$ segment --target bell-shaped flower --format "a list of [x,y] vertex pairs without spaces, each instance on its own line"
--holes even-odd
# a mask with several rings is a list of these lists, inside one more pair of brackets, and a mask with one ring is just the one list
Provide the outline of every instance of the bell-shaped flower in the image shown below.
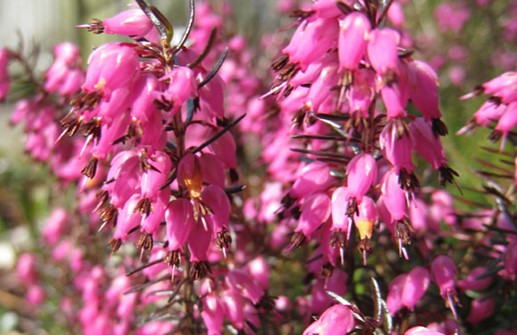
[[331,184],[334,180],[330,173],[330,169],[328,165],[322,162],[314,161],[303,167],[300,172],[289,192],[289,195],[295,198],[300,198],[319,192],[325,191]]
[[199,162],[199,158],[195,155],[191,153],[187,153],[180,161],[178,165],[177,174],[178,183],[187,189],[191,198],[194,199],[199,199],[201,196],[203,179],[201,167]]
[[36,271],[36,259],[34,255],[29,253],[25,253],[20,255],[17,262],[16,268],[16,272],[18,280],[25,285],[28,285],[35,282],[37,278]]
[[99,91],[104,93],[103,96],[109,96],[113,90],[125,86],[130,82],[136,78],[139,70],[139,58],[133,47],[123,43],[117,43],[113,42],[104,44],[93,51],[88,60],[88,68],[85,81],[82,86],[82,89],[87,92]]
[[374,227],[377,223],[378,219],[378,214],[375,202],[369,197],[364,196],[358,206],[358,214],[354,215],[354,223],[357,230],[359,234],[360,239],[362,240],[366,239],[371,240],[373,232]]
[[319,18],[312,21],[303,21],[294,33],[288,46],[283,49],[283,53],[289,56],[289,60],[290,62],[299,66],[300,70],[304,71],[308,65],[316,61],[326,53],[330,49],[336,46],[337,37],[339,32],[339,27],[336,20],[331,20]]
[[175,67],[168,73],[159,80],[168,81],[168,86],[162,93],[158,93],[163,101],[171,104],[172,113],[178,112],[188,99],[197,96],[197,87],[196,76],[193,70],[185,66],[180,67]]
[[446,335],[444,333],[429,329],[425,327],[420,326],[416,326],[407,330],[404,334],[405,335]]
[[139,75],[131,89],[131,95],[130,93],[131,101],[130,103],[131,107],[131,116],[135,118],[142,123],[146,123],[152,114],[156,113],[156,105],[154,102],[156,93],[154,93],[160,89],[160,81],[153,75],[148,73],[144,73]]
[[199,158],[201,168],[202,172],[203,178],[207,183],[217,186],[220,188],[224,188],[225,180],[225,167],[223,163],[219,157],[213,154],[207,153],[203,153]]
[[474,299],[471,303],[470,310],[469,314],[466,319],[469,323],[475,325],[487,319],[493,315],[496,306],[496,302],[493,297],[481,296]]
[[339,76],[335,65],[329,65],[324,67],[321,71],[319,75],[312,83],[308,93],[305,99],[305,104],[309,110],[317,113],[320,109],[320,107],[325,101],[328,98],[333,94],[333,89],[338,83]]
[[220,335],[222,332],[223,323],[224,319],[224,310],[223,306],[218,297],[215,294],[211,293],[206,295],[203,299],[203,306],[201,316],[206,326],[208,335]]
[[197,224],[194,219],[193,214],[193,205],[186,199],[180,198],[173,201],[169,204],[165,214],[166,228],[166,232],[169,250],[174,251],[179,250],[183,250],[184,246],[187,241],[192,230]]
[[442,115],[439,109],[438,90],[438,76],[432,67],[423,61],[415,60],[408,63],[409,81],[409,95],[412,102],[422,114],[427,122],[441,117]]
[[362,198],[377,181],[377,164],[374,157],[369,153],[363,153],[356,156],[348,163],[346,172],[347,176],[348,196],[349,199],[355,199],[358,204]]
[[354,72],[353,82],[345,93],[348,101],[349,109],[349,113],[358,117],[367,118],[369,114],[370,107],[376,94],[375,72],[370,69],[359,69]]
[[436,283],[440,291],[440,294],[446,303],[453,313],[456,320],[457,318],[454,304],[456,297],[456,280],[455,278],[457,271],[456,267],[454,263],[449,257],[441,255],[434,259],[431,265],[431,271],[432,277]]
[[341,10],[336,6],[336,2],[333,0],[320,0],[318,1],[313,3],[311,7],[311,8],[315,13],[314,12],[315,17],[326,19],[333,18],[338,16],[342,14]]
[[379,74],[384,75],[391,73],[397,74],[399,62],[398,53],[398,45],[400,40],[400,36],[398,32],[389,28],[380,29],[379,27],[370,32],[368,45],[367,47],[368,57],[372,66]]
[[337,231],[348,232],[349,226],[349,219],[347,214],[348,210],[348,206],[347,203],[349,198],[348,195],[348,191],[346,187],[339,187],[334,190],[332,197],[332,230]]
[[[237,147],[235,141],[234,137],[228,132],[226,132],[216,140],[209,145],[208,148],[215,156],[222,161],[227,168],[232,169],[236,168],[237,163],[236,154]],[[212,137],[216,133],[211,133]]]
[[227,195],[224,190],[217,186],[213,185],[209,185],[204,188],[201,197],[204,205],[208,207],[209,213],[204,218],[208,224],[212,226],[214,234],[218,234],[229,229],[228,225],[231,211],[231,205]]
[[[338,45],[339,65],[339,70],[356,70],[364,54],[365,54],[368,40],[368,34],[371,28],[370,20],[362,12],[356,11],[346,16],[339,23],[340,28],[339,33]],[[336,8],[338,7],[334,4]]]
[[329,217],[331,213],[331,200],[325,193],[316,193],[306,198],[301,207],[301,213],[299,221],[298,219],[298,224],[295,230],[297,232],[302,232],[306,238],[310,239],[313,232],[321,226]]
[[170,158],[165,152],[157,151],[146,161],[149,166],[142,175],[141,180],[141,193],[143,198],[149,198],[153,199],[164,185],[168,178],[172,167],[172,163]]
[[[213,229],[211,225],[205,225],[201,222],[197,222],[193,225],[188,241],[188,245],[190,253],[190,262],[201,262],[207,260],[207,253],[210,247],[213,240]],[[202,219],[198,220],[202,222]]]
[[500,148],[501,152],[504,148],[505,144],[508,134],[517,126],[517,100],[508,105],[505,111],[500,118],[494,130],[501,132],[503,137]]
[[506,104],[509,104],[517,100],[517,91],[514,89],[517,84],[517,72],[507,72],[483,84],[482,86],[485,94],[492,95],[501,98],[502,102]]
[[384,128],[380,135],[379,142],[384,156],[390,163],[397,174],[403,169],[410,173],[416,168],[412,161],[412,152],[411,148],[412,142],[409,134],[405,132],[399,136],[397,133],[397,126],[387,124]]
[[433,169],[438,169],[448,162],[447,161],[443,148],[439,139],[433,132],[430,124],[422,118],[416,118],[410,125],[410,132],[412,140],[411,142],[414,150],[426,160],[430,163]]
[[103,20],[104,33],[109,34],[116,34],[139,38],[144,36],[150,32],[150,30],[154,28],[153,24],[147,15],[140,9],[129,9],[118,14],[110,18]]
[[8,69],[9,55],[9,51],[5,48],[0,48],[0,101],[2,101],[6,98],[9,91],[11,81],[9,76]]
[[260,288],[265,291],[269,288],[269,284],[270,270],[269,266],[265,258],[261,255],[255,258],[247,263],[247,270]]
[[250,300],[254,305],[258,304],[260,300],[263,296],[265,292],[259,287],[250,274],[243,270],[237,269],[228,271],[225,277],[225,282],[228,286],[228,288],[236,292],[240,292],[243,297]]
[[128,239],[128,233],[133,229],[139,226],[141,220],[141,216],[136,209],[139,201],[140,201],[140,194],[133,194],[127,201],[124,206],[119,212],[115,229],[113,236],[114,239],[124,242]]
[[406,115],[405,108],[406,108],[407,100],[406,96],[401,92],[402,88],[399,83],[392,83],[381,88],[381,96],[385,106],[387,118],[390,119],[402,118]]
[[223,303],[224,314],[228,320],[236,329],[241,330],[244,328],[244,313],[245,301],[238,291],[230,290],[225,290],[221,295],[220,301]]
[[68,214],[64,209],[60,208],[55,208],[52,212],[50,216],[47,220],[44,228],[42,233],[44,240],[52,246],[56,245],[58,241],[62,238],[65,232],[70,225],[70,218]]
[[490,286],[493,280],[492,276],[486,276],[487,272],[488,272],[487,268],[483,267],[477,267],[472,269],[464,279],[458,281],[458,288],[464,291],[471,290],[476,291],[480,291],[484,290]]
[[389,171],[384,175],[382,184],[381,189],[383,196],[383,201],[386,208],[390,215],[392,222],[401,220],[407,217],[407,202],[406,195],[404,191],[400,186],[398,181],[399,177],[394,171]]
[[352,312],[348,306],[338,304],[329,308],[322,314],[320,318],[304,330],[303,335],[307,335],[318,334],[322,335],[339,334],[347,334],[355,328],[355,321]]

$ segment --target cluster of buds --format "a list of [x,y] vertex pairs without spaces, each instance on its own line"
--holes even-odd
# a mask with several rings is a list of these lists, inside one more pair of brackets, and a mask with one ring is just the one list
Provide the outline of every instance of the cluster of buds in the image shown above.
[[292,119],[291,133],[297,142],[303,141],[304,147],[292,149],[305,154],[310,163],[306,165],[293,161],[293,153],[275,159],[291,160],[285,164],[298,171],[285,178],[293,182],[292,188],[282,200],[283,208],[280,214],[286,221],[295,219],[296,225],[291,247],[295,247],[317,236],[328,236],[327,242],[321,242],[324,256],[331,265],[336,265],[336,257],[353,244],[352,231],[357,231],[360,240],[358,245],[364,256],[371,251],[371,242],[375,228],[381,224],[391,232],[397,242],[401,254],[407,257],[404,244],[409,244],[412,227],[409,218],[409,210],[416,196],[419,184],[411,154],[416,153],[429,163],[434,170],[438,170],[440,184],[453,183],[456,172],[449,167],[439,138],[447,133],[447,129],[441,118],[439,106],[436,74],[429,65],[411,57],[412,52],[401,45],[401,36],[398,31],[383,26],[389,5],[381,6],[368,1],[363,4],[352,1],[340,2],[321,0],[298,12],[299,25],[283,54],[272,66],[277,75],[270,93],[278,96],[282,110]]
[[[142,252],[151,252],[158,242],[168,253],[163,259],[174,268],[181,265],[187,247],[188,261],[193,262],[192,275],[201,277],[207,274],[208,249],[216,244],[225,255],[231,243],[229,221],[231,206],[225,187],[237,181],[235,152],[236,146],[232,136],[227,131],[238,121],[230,122],[224,117],[222,80],[216,75],[223,57],[211,72],[202,63],[207,52],[196,53],[184,45],[192,25],[191,21],[179,44],[171,47],[172,28],[170,24],[156,8],[138,0],[139,9],[131,9],[105,21],[96,20],[86,26],[90,31],[125,35],[135,39],[134,43],[107,43],[94,50],[89,59],[87,73],[79,94],[74,97],[71,111],[62,121],[65,135],[71,136],[80,132],[86,138],[82,154],[89,159],[82,172],[87,178],[95,178],[99,166],[106,166],[107,173],[99,195],[98,209],[104,225],[109,225],[115,228],[110,244],[114,252],[128,239],[133,240]],[[145,37],[154,29],[160,36],[158,44]],[[161,222],[166,222],[164,230]]]

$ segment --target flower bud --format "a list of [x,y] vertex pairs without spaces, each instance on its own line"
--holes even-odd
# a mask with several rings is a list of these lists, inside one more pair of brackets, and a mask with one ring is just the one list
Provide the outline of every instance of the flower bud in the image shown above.
[[[355,70],[357,69],[362,58],[366,51],[368,36],[371,26],[369,19],[362,12],[352,12],[339,22],[340,26],[338,44],[339,66],[339,70]],[[337,7],[334,2],[334,7]]]

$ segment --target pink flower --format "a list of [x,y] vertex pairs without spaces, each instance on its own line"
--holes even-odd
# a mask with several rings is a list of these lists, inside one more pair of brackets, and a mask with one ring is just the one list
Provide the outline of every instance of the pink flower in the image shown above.
[[360,202],[362,198],[377,181],[377,164],[371,153],[363,153],[356,156],[348,163],[346,173],[347,173],[348,189],[348,199],[354,199],[358,202]]
[[[366,51],[368,36],[371,26],[369,19],[362,12],[353,12],[339,22],[340,28],[338,44],[339,66],[340,70],[356,70],[362,58]],[[334,3],[334,7],[337,8],[337,7]]]
[[10,78],[8,73],[9,51],[5,48],[0,48],[0,101],[3,101],[7,96],[10,86]]
[[398,32],[389,28],[380,29],[379,27],[370,32],[367,50],[369,59],[374,69],[379,73],[383,75],[390,73],[398,74],[399,59],[398,56],[398,45],[400,40],[400,36]]
[[494,299],[490,297],[481,296],[475,299],[471,303],[471,309],[467,319],[468,322],[475,325],[487,319],[493,315],[496,303]]
[[338,304],[331,307],[324,312],[319,319],[306,328],[303,335],[313,335],[311,334],[329,335],[333,334],[338,335],[344,335],[354,329],[355,324],[354,317],[349,307]]
[[302,232],[306,238],[310,239],[313,232],[323,224],[329,217],[331,213],[331,202],[328,196],[322,193],[316,193],[306,198],[301,207],[301,215],[297,226],[295,230],[297,232]]
[[102,92],[104,96],[110,96],[112,91],[118,88],[128,85],[137,75],[139,68],[139,58],[133,48],[126,44],[122,43],[106,43],[93,51],[88,60],[88,68],[85,81],[82,86],[82,89],[87,92],[97,91]]
[[431,330],[427,328],[421,326],[417,326],[407,330],[404,334],[405,335],[444,335],[446,334],[437,331]]
[[109,34],[118,34],[138,38],[142,37],[148,34],[154,26],[146,14],[140,9],[131,9],[119,13],[116,15],[103,21],[104,33]]
[[423,115],[426,121],[429,121],[433,119],[440,118],[442,115],[439,109],[438,92],[438,77],[434,69],[424,62],[417,60],[408,63],[409,81],[409,97],[413,103]]

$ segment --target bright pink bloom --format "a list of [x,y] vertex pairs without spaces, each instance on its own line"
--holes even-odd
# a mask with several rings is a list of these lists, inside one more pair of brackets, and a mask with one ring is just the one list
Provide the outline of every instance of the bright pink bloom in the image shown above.
[[331,202],[328,196],[322,193],[316,193],[306,198],[301,207],[301,215],[295,230],[297,232],[303,232],[306,238],[310,239],[313,232],[323,224],[329,217],[331,213]]
[[[362,12],[352,12],[339,22],[340,27],[338,44],[339,66],[339,70],[356,70],[362,58],[366,51],[368,36],[371,26],[369,19]],[[337,10],[337,7],[334,2],[334,6]]]
[[407,96],[402,92],[403,88],[399,83],[392,83],[385,86],[381,89],[381,96],[383,101],[386,108],[386,114],[388,119],[401,118],[407,115],[405,111],[407,103]]
[[503,114],[500,118],[495,128],[498,131],[502,133],[503,138],[501,144],[500,150],[502,151],[504,148],[507,136],[513,129],[517,124],[517,101],[510,103]]
[[37,278],[36,271],[36,260],[34,255],[29,253],[25,253],[20,255],[18,259],[16,269],[16,273],[18,278],[24,285],[28,285],[35,282]]
[[431,265],[431,270],[432,276],[434,280],[439,288],[440,294],[445,301],[448,306],[451,310],[456,320],[457,318],[454,304],[456,297],[456,290],[455,288],[456,282],[455,278],[457,271],[456,267],[452,260],[449,257],[441,255],[434,259]]
[[430,282],[430,276],[428,271],[422,267],[417,267],[408,272],[410,273],[400,275],[395,278],[390,285],[390,290],[386,301],[391,315],[395,315],[402,307],[406,307],[410,310],[413,311],[417,303],[421,300],[427,289]]
[[245,301],[238,291],[228,290],[221,294],[221,301],[223,305],[224,310],[224,314],[233,326],[238,329],[243,329],[244,325],[244,311]]
[[415,151],[431,164],[434,169],[438,169],[442,166],[447,163],[447,160],[439,138],[433,133],[431,124],[426,121],[422,118],[416,118],[410,125],[410,132],[412,140],[412,145]]
[[168,86],[164,92],[160,94],[162,99],[172,104],[172,113],[178,112],[188,99],[197,96],[197,85],[195,73],[189,67],[173,67],[175,68],[159,80],[168,81]]
[[332,230],[338,231],[348,232],[348,225],[349,221],[347,213],[348,192],[346,187],[339,187],[334,190],[332,197]]
[[447,31],[451,31],[455,33],[459,33],[463,27],[470,16],[470,12],[467,7],[459,2],[453,2],[452,4],[447,2],[443,2],[434,10],[434,15],[437,21],[439,29],[443,32]]
[[191,203],[186,199],[179,198],[170,203],[165,214],[167,239],[169,243],[168,249],[172,251],[180,250],[182,251],[191,231],[196,224],[193,215],[193,208]]
[[121,12],[114,16],[103,21],[104,33],[109,34],[118,34],[138,38],[142,37],[148,34],[153,27],[154,27],[151,21],[145,13],[140,9],[132,9]]
[[371,187],[377,180],[377,164],[373,156],[369,153],[363,153],[356,156],[351,160],[347,166],[348,196],[349,199],[354,199],[358,202],[360,202],[363,196],[368,192]]
[[6,97],[10,87],[10,78],[8,73],[9,51],[5,48],[0,48],[0,101],[3,101]]
[[379,139],[381,148],[384,156],[390,163],[393,167],[394,170],[398,175],[402,169],[409,173],[413,172],[415,166],[412,161],[412,153],[411,148],[412,142],[409,134],[405,133],[399,136],[397,133],[397,126],[384,126]]
[[404,191],[399,184],[399,176],[393,171],[389,171],[384,175],[382,184],[381,189],[383,196],[383,201],[386,208],[390,215],[391,221],[393,222],[401,220],[407,217],[407,202],[406,195]]
[[471,307],[470,312],[467,318],[468,322],[475,325],[485,320],[493,315],[496,303],[492,297],[486,297],[482,296],[475,299],[471,302]]
[[47,220],[44,228],[42,234],[45,241],[51,245],[55,245],[62,237],[68,227],[70,226],[69,223],[70,218],[68,214],[63,208],[58,208],[53,210],[50,216]]
[[314,334],[327,335],[335,334],[337,335],[346,334],[354,329],[355,324],[354,317],[349,307],[338,304],[326,310],[317,321],[313,322],[309,327],[305,329],[303,335],[310,335]]
[[208,335],[218,335],[222,333],[222,330],[224,318],[224,311],[223,306],[218,297],[213,294],[208,294],[203,300],[203,309],[201,313],[204,322],[206,327],[207,327]]
[[482,85],[484,93],[488,95],[493,95],[500,98],[504,104],[509,104],[513,102],[517,99],[516,86],[517,88],[517,72],[506,72],[499,76],[494,78],[487,82]]
[[330,48],[335,47],[336,42],[336,38],[338,35],[339,28],[336,20],[331,20],[320,18],[310,22],[306,21],[302,22],[294,33],[288,46],[283,49],[283,53],[289,56],[289,60],[290,62],[299,66],[300,70],[304,71],[308,65],[314,62],[324,55]]
[[379,73],[383,75],[387,74],[389,72],[397,74],[398,72],[399,61],[398,54],[398,45],[400,40],[400,36],[398,32],[389,28],[380,29],[376,28],[370,32],[367,50],[369,59],[374,69]]
[[377,223],[378,217],[377,207],[375,203],[370,197],[364,196],[361,201],[358,205],[358,214],[354,214],[354,223],[357,230],[359,234],[360,239],[371,239],[372,237],[374,227]]
[[307,196],[314,193],[326,190],[334,180],[331,176],[329,166],[323,162],[315,161],[303,167],[289,192],[290,195],[295,198],[299,198]]
[[171,171],[172,165],[171,159],[166,153],[158,151],[153,154],[148,160],[147,162],[151,167],[146,170],[142,175],[141,180],[141,193],[143,198],[149,198],[154,199],[167,180]]
[[359,69],[354,72],[353,83],[347,91],[346,94],[349,106],[349,113],[360,117],[367,118],[368,116],[370,106],[375,96],[375,90],[376,86],[375,79],[375,72],[370,69]]
[[29,303],[31,307],[35,308],[39,306],[44,302],[46,294],[45,293],[44,289],[39,285],[35,284],[31,284],[28,288],[27,290],[26,297],[27,303]]
[[421,326],[417,326],[407,330],[404,334],[405,335],[444,335],[446,334],[437,331],[431,330],[427,328]]
[[480,291],[484,290],[490,286],[493,278],[490,276],[485,276],[488,270],[484,267],[477,267],[472,269],[466,277],[458,282],[458,288],[465,291],[468,290]]
[[270,268],[266,260],[263,256],[258,256],[247,263],[247,270],[250,274],[259,287],[264,291],[268,289],[269,287]]
[[411,100],[427,121],[441,117],[442,115],[439,109],[438,92],[438,77],[434,69],[424,62],[417,60],[408,63],[409,80],[409,95]]
[[139,70],[139,58],[133,48],[123,43],[106,43],[93,51],[88,60],[88,68],[85,81],[81,88],[87,92],[91,92],[95,91],[104,92],[105,96],[110,96],[112,91],[126,85],[135,78],[136,78]]

